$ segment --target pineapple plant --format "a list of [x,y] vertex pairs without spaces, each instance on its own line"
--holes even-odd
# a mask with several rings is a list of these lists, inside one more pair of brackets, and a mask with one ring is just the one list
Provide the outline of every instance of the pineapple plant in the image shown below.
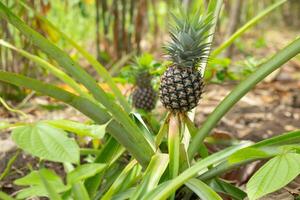
[[153,78],[153,77],[150,73],[150,69],[152,65],[151,65],[153,60],[152,56],[148,54],[145,54],[140,57],[136,57],[134,64],[132,65],[134,78],[134,83],[135,87],[133,92],[132,95],[132,104],[134,108],[141,109],[148,112],[154,109],[154,108],[156,104],[157,97],[157,93],[154,89],[151,83]]
[[166,46],[165,49],[168,56],[172,63],[163,74],[161,78],[160,92],[159,93],[162,104],[169,110],[174,113],[184,113],[192,109],[197,106],[203,90],[204,85],[202,75],[199,70],[200,63],[207,60],[209,52],[209,43],[206,42],[206,38],[208,37],[208,33],[212,24],[212,19],[211,15],[201,16],[197,14],[192,17],[182,13],[180,17],[173,15],[174,21],[174,25],[172,25],[169,32],[171,40]]

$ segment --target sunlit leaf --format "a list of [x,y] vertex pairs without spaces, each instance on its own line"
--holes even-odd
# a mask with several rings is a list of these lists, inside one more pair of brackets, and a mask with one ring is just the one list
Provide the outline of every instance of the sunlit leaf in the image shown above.
[[93,163],[89,164],[86,164],[78,166],[75,170],[70,172],[67,176],[67,180],[68,184],[72,184],[82,180],[84,180],[95,175],[96,174],[100,172],[104,169],[105,169],[106,165],[104,164]]
[[83,136],[89,136],[94,138],[101,139],[104,137],[105,133],[106,124],[102,125],[90,125],[77,122],[69,120],[47,120],[45,122],[53,126],[64,130],[67,131]]
[[58,193],[66,191],[71,188],[69,186],[65,186],[62,181],[60,177],[53,171],[48,169],[42,169],[38,171],[33,171],[27,175],[21,178],[14,181],[14,184],[22,186],[30,186],[24,189],[23,189],[18,192],[17,197],[19,199],[24,199],[29,197],[38,196],[48,196],[47,190],[46,189],[40,177],[41,173],[45,179],[47,179],[48,184],[55,185],[55,191]]
[[186,182],[185,185],[198,195],[201,199],[202,200],[213,200],[211,199],[218,200],[222,200],[222,198],[211,188],[199,179],[193,178]]
[[67,137],[67,133],[62,130],[53,127],[47,124],[40,122],[41,123],[32,124],[24,126],[19,127],[13,130],[12,134],[12,138],[17,145],[22,149],[29,153],[42,159],[60,162],[66,162],[79,163],[79,148],[75,140]]
[[270,160],[253,175],[247,184],[247,193],[250,200],[255,200],[267,194],[275,191],[285,186],[297,176],[300,174],[300,155],[295,153],[288,153],[280,155],[275,157]]

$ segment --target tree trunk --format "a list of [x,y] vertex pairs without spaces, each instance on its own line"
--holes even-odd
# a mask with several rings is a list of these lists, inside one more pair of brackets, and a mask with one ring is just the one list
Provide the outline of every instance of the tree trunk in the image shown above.
[[[242,5],[242,0],[233,0],[230,9],[230,14],[228,28],[226,36],[226,38],[228,38],[236,31],[238,26],[240,22],[241,9]],[[225,57],[231,58],[234,49],[234,45],[232,43],[232,45],[228,47],[228,49],[224,52]]]

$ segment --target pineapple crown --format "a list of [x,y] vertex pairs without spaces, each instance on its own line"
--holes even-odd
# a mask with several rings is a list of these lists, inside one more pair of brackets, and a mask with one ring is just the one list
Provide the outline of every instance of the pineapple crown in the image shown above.
[[212,25],[213,15],[209,14],[205,15],[200,15],[199,11],[195,15],[191,16],[181,11],[179,17],[171,13],[174,23],[171,25],[169,33],[172,40],[164,47],[166,51],[173,63],[179,66],[184,67],[198,67],[201,61],[208,58],[209,50],[210,43],[207,43],[206,40],[209,35],[209,31]]
[[149,74],[152,66],[153,64],[153,56],[150,54],[145,53],[138,57],[135,57],[132,66],[133,71],[134,69],[134,74],[137,79],[140,74]]
[[152,55],[148,53],[144,53],[143,55],[137,56],[132,60],[130,64],[124,67],[123,68],[121,72],[120,77],[125,79],[128,82],[132,83],[136,85],[139,85],[141,81],[143,82],[142,86],[146,84],[150,86],[151,84],[152,77],[157,76],[154,73],[158,66],[161,64],[157,62]]

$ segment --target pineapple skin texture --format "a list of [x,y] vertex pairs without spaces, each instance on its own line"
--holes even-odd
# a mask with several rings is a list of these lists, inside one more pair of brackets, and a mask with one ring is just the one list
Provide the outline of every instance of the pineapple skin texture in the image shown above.
[[181,67],[176,65],[172,65],[166,70],[161,78],[160,92],[159,93],[160,99],[165,108],[169,110],[174,113],[183,113],[187,112],[196,107],[201,97],[203,90],[204,85],[203,80],[201,74],[197,69],[190,67]]
[[150,111],[154,109],[156,104],[157,96],[156,92],[152,87],[148,87],[144,88],[136,87],[132,95],[132,103],[134,107],[138,109],[142,109],[149,112]]

